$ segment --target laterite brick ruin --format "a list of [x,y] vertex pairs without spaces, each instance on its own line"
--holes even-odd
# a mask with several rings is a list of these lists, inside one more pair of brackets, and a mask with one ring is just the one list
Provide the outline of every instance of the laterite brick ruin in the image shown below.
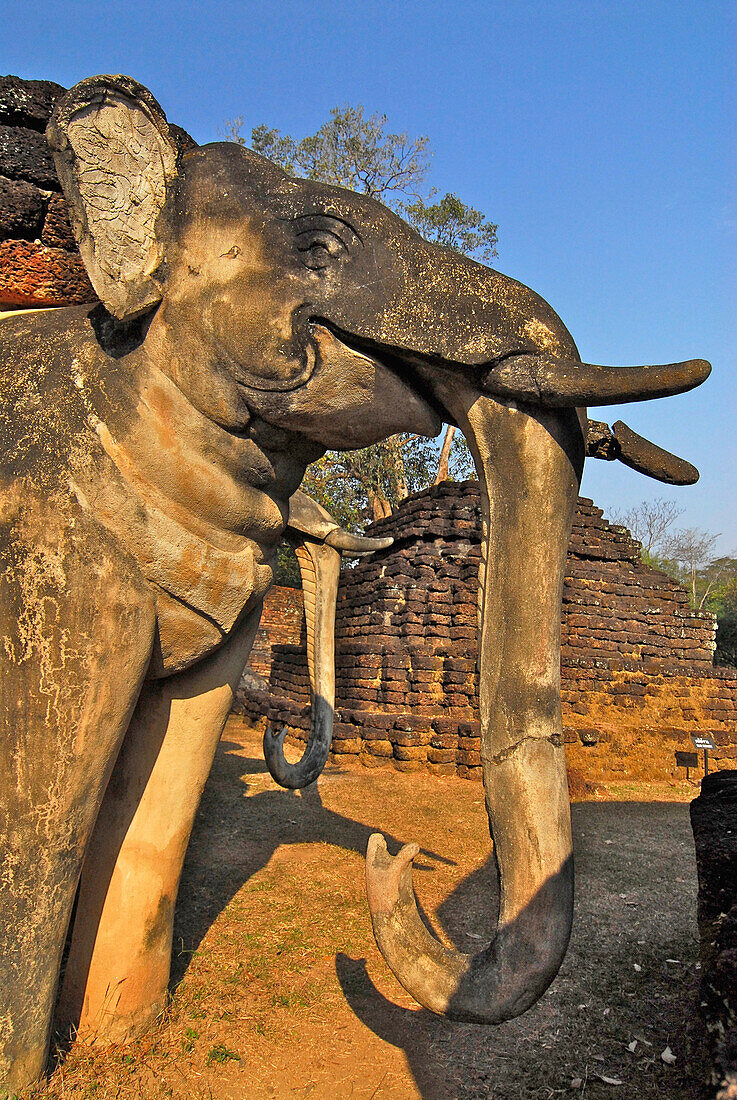
[[[358,757],[367,767],[392,766],[404,772],[426,767],[435,773],[481,778],[476,661],[477,582],[480,559],[480,504],[477,484],[469,482],[432,488],[405,501],[395,516],[375,524],[368,533],[394,536],[395,546],[343,571],[336,615],[337,715],[332,758]],[[737,671],[713,667],[715,625],[712,614],[692,611],[685,590],[663,573],[642,564],[639,545],[624,528],[612,526],[590,499],[580,498],[571,540],[563,601],[561,655],[565,736],[571,788],[575,792],[604,777],[662,778],[675,772],[674,749],[689,748],[691,732],[710,732],[718,744],[715,766],[728,767],[737,757]],[[242,709],[255,718],[265,713],[272,724],[287,724],[295,740],[304,740],[309,726],[309,691],[305,647],[295,627],[290,644],[274,644],[268,677],[262,656],[258,670],[269,686],[241,691]],[[261,654],[274,619],[284,627],[287,589],[269,595],[261,629]],[[294,590],[290,601],[299,608],[300,595]],[[270,600],[278,602],[278,613],[270,613]]]
[[66,89],[52,82],[40,80],[25,81],[13,76],[0,77],[0,311],[20,307],[43,307],[67,305],[95,301],[96,297],[78,253],[54,164],[44,133],[53,105]]

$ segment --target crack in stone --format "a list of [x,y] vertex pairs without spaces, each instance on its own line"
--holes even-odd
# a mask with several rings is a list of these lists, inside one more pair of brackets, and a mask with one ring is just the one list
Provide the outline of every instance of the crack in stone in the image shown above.
[[481,763],[493,765],[499,765],[503,763],[508,759],[523,745],[532,742],[547,742],[556,748],[561,748],[563,745],[562,733],[557,732],[547,737],[540,737],[531,735],[520,739],[512,745],[492,756],[487,754],[483,746],[480,751]]

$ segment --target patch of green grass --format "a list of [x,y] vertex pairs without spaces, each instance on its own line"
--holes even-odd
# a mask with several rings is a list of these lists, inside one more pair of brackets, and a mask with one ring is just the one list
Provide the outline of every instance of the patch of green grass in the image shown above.
[[298,1007],[303,1008],[308,1007],[309,1002],[302,994],[292,991],[285,993],[276,993],[271,995],[270,1002],[273,1007],[283,1007],[293,1009]]
[[185,1034],[181,1041],[181,1046],[184,1053],[189,1053],[194,1049],[195,1040],[199,1038],[199,1034],[197,1030],[189,1027],[185,1029]]
[[207,1065],[215,1063],[222,1064],[232,1060],[240,1061],[240,1055],[236,1052],[231,1050],[222,1044],[217,1044],[210,1049],[207,1056]]
[[224,984],[238,984],[244,982],[244,970],[243,963],[239,962],[234,970],[229,974],[223,978]]
[[270,879],[265,878],[249,884],[246,889],[250,893],[254,893],[272,890],[275,888],[275,882]]

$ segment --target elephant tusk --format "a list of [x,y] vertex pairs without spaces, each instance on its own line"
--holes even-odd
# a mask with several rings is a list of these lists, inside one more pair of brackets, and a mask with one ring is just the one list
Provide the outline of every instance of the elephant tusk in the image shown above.
[[638,434],[621,421],[616,422],[611,429],[603,422],[588,420],[586,450],[587,456],[609,461],[618,460],[638,472],[667,484],[680,485],[694,484],[699,478],[699,470],[687,461],[656,445]]
[[588,364],[572,359],[559,358],[548,355],[522,354],[503,359],[487,372],[482,383],[484,391],[494,396],[519,400],[546,407],[581,407],[623,403],[665,397],[685,392],[701,384],[711,373],[711,365],[704,360],[692,360],[674,364],[620,368]]
[[417,848],[410,844],[392,859],[380,834],[372,836],[367,852],[366,885],[374,935],[383,957],[406,990],[424,1007],[458,1020],[496,1024],[519,1015],[540,997],[556,975],[568,945],[573,909],[573,859],[560,704],[560,612],[568,541],[584,458],[581,426],[578,411],[551,412],[517,408],[482,395],[452,378],[437,394],[468,440],[479,476],[484,534],[480,575],[479,700],[482,762],[487,811],[499,873],[500,895],[495,934],[489,943],[472,954],[447,948],[430,933],[419,912],[412,885],[412,864]]
[[264,736],[264,753],[267,766],[275,781],[288,789],[302,788],[317,779],[327,761],[331,746],[334,721],[335,681],[334,625],[341,556],[339,550],[326,544],[305,539],[294,547],[302,576],[305,615],[307,628],[307,652],[311,694],[311,726],[307,746],[301,759],[293,765],[286,760],[283,750],[286,727],[275,737],[268,728]]
[[394,539],[391,537],[371,538],[355,535],[341,528],[335,528],[324,540],[326,544],[346,555],[362,555],[385,549],[393,545]]
[[619,445],[619,461],[636,471],[668,484],[681,485],[695,484],[699,478],[699,470],[686,460],[676,456],[639,435],[621,421],[617,421],[612,428],[616,440]]

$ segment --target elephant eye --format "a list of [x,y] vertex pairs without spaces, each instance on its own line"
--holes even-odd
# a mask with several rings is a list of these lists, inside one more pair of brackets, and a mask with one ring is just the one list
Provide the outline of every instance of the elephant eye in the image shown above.
[[347,261],[356,250],[362,246],[362,240],[356,229],[341,217],[318,211],[297,216],[294,220],[292,226],[297,253],[302,264],[312,270],[322,271],[336,263]]
[[296,246],[303,264],[312,270],[322,270],[329,266],[332,262],[342,257],[347,257],[348,250],[343,240],[337,235],[326,229],[310,229],[298,233],[296,237]]

